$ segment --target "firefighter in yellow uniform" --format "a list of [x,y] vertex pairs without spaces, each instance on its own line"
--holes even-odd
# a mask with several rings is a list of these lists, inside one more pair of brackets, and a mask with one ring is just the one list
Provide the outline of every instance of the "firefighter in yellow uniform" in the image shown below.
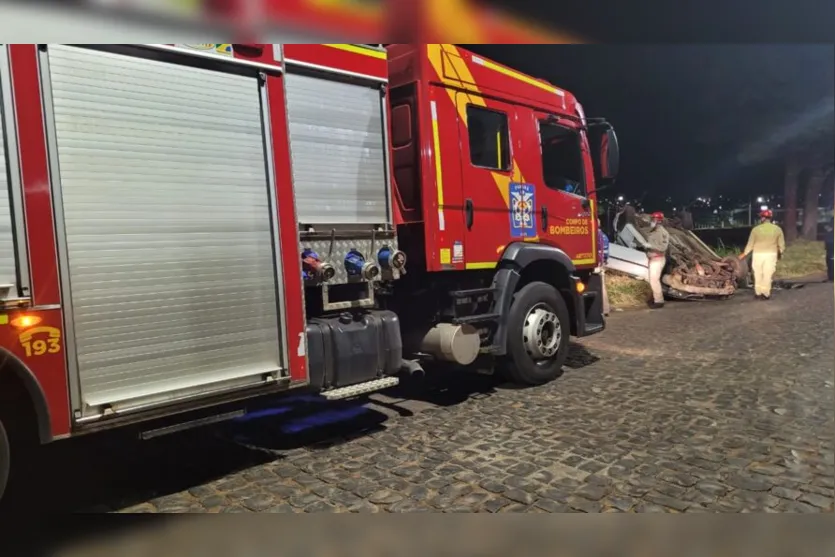
[[769,300],[771,296],[772,281],[776,268],[777,262],[785,250],[785,244],[784,233],[780,227],[772,223],[773,214],[771,210],[765,209],[760,213],[761,223],[752,229],[745,249],[739,258],[743,259],[753,252],[752,261],[752,266],[754,274],[756,300]]

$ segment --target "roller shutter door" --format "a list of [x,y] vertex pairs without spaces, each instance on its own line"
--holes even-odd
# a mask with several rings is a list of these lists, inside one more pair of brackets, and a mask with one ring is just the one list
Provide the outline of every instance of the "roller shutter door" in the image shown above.
[[275,267],[258,82],[253,78],[67,46],[49,46],[49,60],[73,313],[82,401],[93,407],[146,397],[210,391],[232,382],[261,381],[258,375],[277,370],[280,364]]
[[[13,227],[8,172],[7,153],[5,136],[7,132],[2,118],[0,118],[0,298],[7,290],[13,298],[17,293],[13,287],[16,282],[16,265],[13,236]],[[5,55],[4,48],[0,46],[0,55]],[[2,90],[0,90],[0,103],[2,103]]]
[[379,89],[289,73],[286,77],[287,105],[297,214],[299,222],[315,224],[380,224],[389,222],[387,188],[384,153],[385,139],[383,135],[382,98]]

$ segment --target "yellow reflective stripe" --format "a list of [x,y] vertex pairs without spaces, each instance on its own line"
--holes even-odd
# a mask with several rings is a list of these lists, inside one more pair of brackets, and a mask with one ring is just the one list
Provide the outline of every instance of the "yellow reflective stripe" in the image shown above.
[[9,320],[8,315],[7,315],[3,314],[5,315],[0,315],[0,325],[4,325],[8,324]]
[[[477,86],[469,68],[460,55],[456,47],[450,44],[427,44],[427,51],[429,60],[439,80],[445,85],[462,90],[467,103],[463,104],[456,102],[456,89],[447,88],[446,90],[463,123],[468,126],[466,111],[466,104],[470,104],[487,109],[486,104]],[[524,178],[515,159],[511,154],[511,161],[512,177],[500,172],[490,172],[506,206],[509,207],[509,183],[512,181],[524,183]],[[456,75],[458,79],[445,76],[444,63],[450,67],[450,71]]]
[[432,128],[436,178],[436,187],[438,208],[439,230],[445,230],[445,223],[443,211],[444,198],[443,193],[443,183],[441,159],[441,154],[439,142],[439,134],[437,110],[437,105],[435,101],[430,101],[431,112]]
[[593,264],[596,262],[596,259],[583,259],[581,260],[572,260],[572,263],[576,265]]
[[496,267],[497,263],[495,262],[468,262],[465,266],[466,269],[474,270],[485,269],[492,269]]
[[435,161],[437,197],[439,207],[443,205],[443,182],[441,168],[441,153],[439,143],[439,132],[437,116],[437,107],[435,101],[431,101],[432,117],[433,143]]
[[[594,199],[589,199],[590,205],[591,218],[592,246],[592,254],[596,255],[592,262],[596,262],[597,250],[596,246],[597,234],[597,215],[595,209]],[[584,263],[588,261],[584,261]]]
[[502,163],[501,140],[501,129],[499,129],[496,134],[497,146],[497,168],[502,168]]
[[561,90],[548,84],[505,67],[499,65],[480,57],[474,56],[473,61],[489,69],[539,88],[551,93],[556,94],[563,97],[565,93]]
[[353,44],[325,44],[322,46],[327,46],[345,51],[368,56],[384,60],[387,60],[387,51],[381,51]]

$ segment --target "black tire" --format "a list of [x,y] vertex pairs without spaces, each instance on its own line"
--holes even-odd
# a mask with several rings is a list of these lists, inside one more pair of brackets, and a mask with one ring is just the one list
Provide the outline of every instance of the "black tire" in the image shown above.
[[[507,379],[515,383],[528,386],[542,385],[559,377],[568,354],[570,330],[569,314],[565,303],[559,292],[552,286],[543,282],[531,282],[514,294],[508,317],[507,342],[507,355],[501,363]],[[562,334],[556,354],[550,359],[536,361],[528,354],[523,336],[527,315],[537,306],[541,306],[556,314]]]
[[0,501],[2,501],[3,495],[8,482],[11,460],[10,462],[11,452],[8,436],[1,420],[0,422]]

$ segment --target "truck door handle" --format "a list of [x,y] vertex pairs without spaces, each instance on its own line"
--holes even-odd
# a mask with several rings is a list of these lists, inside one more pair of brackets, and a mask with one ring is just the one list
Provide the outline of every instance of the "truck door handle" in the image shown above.
[[466,226],[469,230],[472,228],[474,219],[474,208],[472,199],[467,198],[465,202],[465,217]]
[[541,211],[542,231],[547,231],[548,227],[548,211],[546,206],[542,206]]

